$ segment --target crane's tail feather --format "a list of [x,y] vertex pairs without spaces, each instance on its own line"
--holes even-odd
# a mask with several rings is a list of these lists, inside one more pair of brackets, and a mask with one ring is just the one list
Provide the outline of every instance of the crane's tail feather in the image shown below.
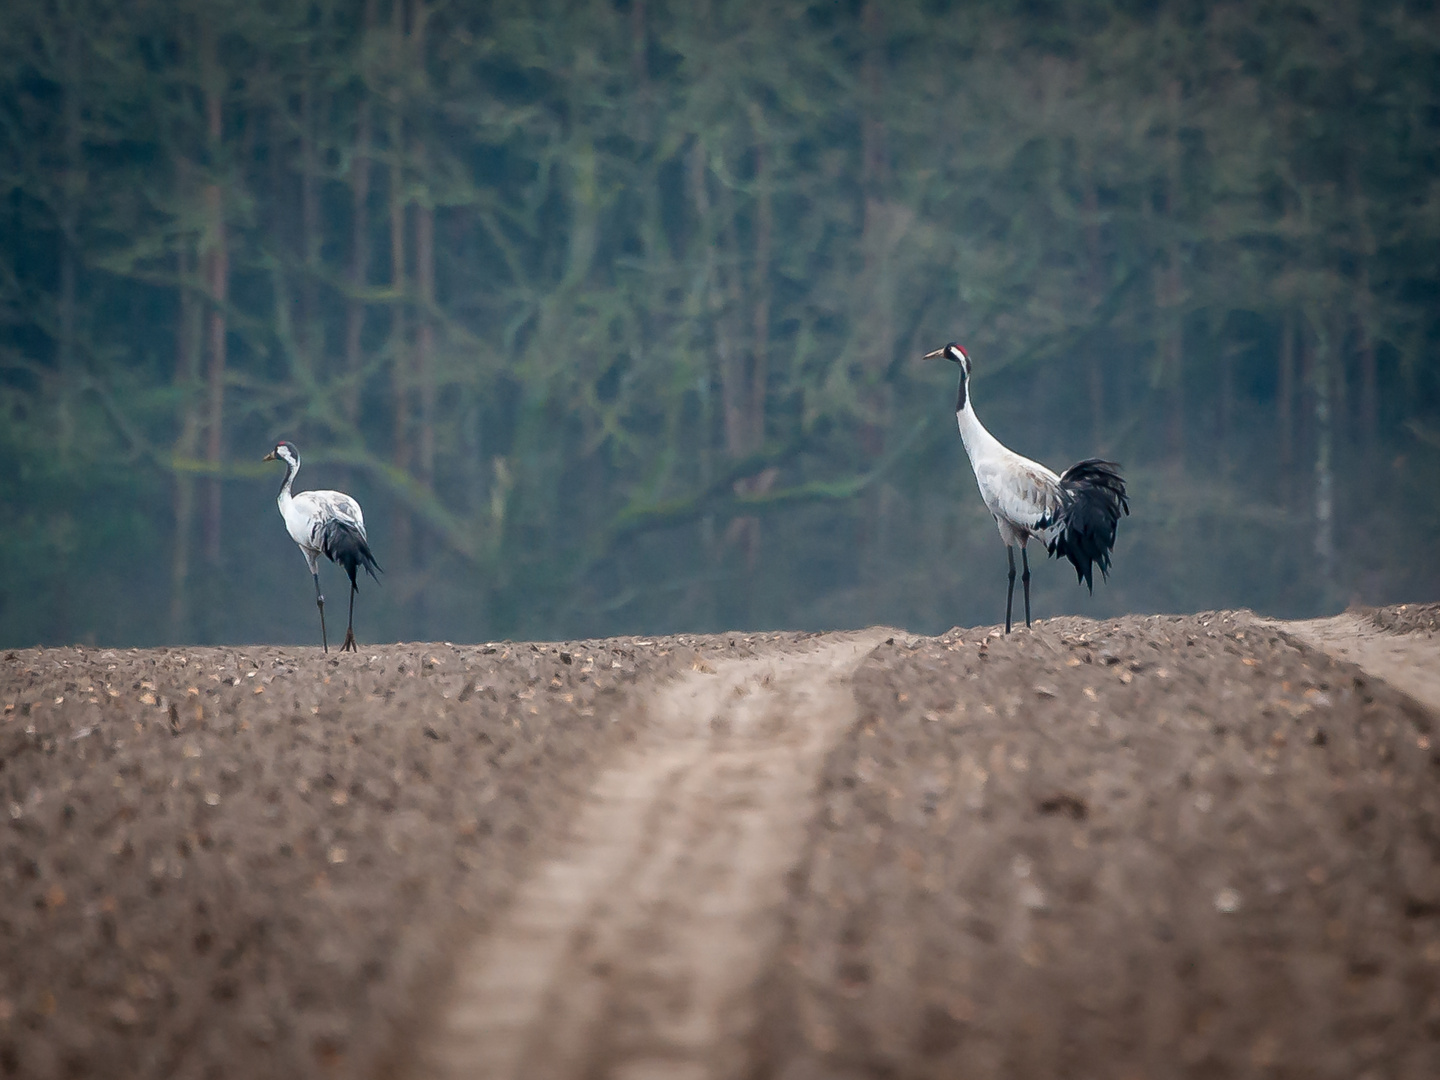
[[352,522],[334,519],[325,524],[321,538],[322,551],[332,561],[344,567],[352,583],[352,587],[357,587],[357,569],[362,566],[377,582],[376,570],[383,572],[374,557],[363,534]]
[[1093,569],[1098,566],[1103,579],[1107,579],[1119,518],[1130,513],[1125,483],[1116,463],[1098,459],[1088,459],[1071,466],[1060,478],[1063,506],[1054,524],[1058,527],[1046,546],[1050,556],[1069,558],[1077,572],[1077,582],[1084,583],[1093,595]]

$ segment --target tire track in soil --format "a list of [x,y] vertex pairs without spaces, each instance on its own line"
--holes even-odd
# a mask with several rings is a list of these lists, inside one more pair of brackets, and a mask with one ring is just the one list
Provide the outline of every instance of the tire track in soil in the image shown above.
[[413,1077],[548,1080],[585,1076],[631,1080],[735,1077],[746,1069],[746,1037],[756,1020],[753,987],[779,939],[786,873],[799,858],[823,756],[857,716],[848,678],[873,647],[895,632],[875,629],[821,637],[765,656],[721,662],[657,689],[647,705],[652,721],[641,740],[599,776],[560,851],[537,868],[493,926],[459,955],[454,982],[431,1035],[419,1044]]
[[1354,664],[1374,678],[1385,682],[1440,715],[1440,641],[1423,632],[1397,633],[1381,628],[1367,617],[1346,612],[1333,617],[1294,621],[1259,620],[1334,658]]

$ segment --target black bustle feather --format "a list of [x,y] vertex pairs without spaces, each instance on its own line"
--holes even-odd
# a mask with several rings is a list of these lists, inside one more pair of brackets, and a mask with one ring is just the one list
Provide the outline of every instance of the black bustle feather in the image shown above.
[[357,567],[362,566],[377,582],[376,571],[381,569],[376,562],[365,538],[354,524],[340,519],[332,519],[323,526],[321,537],[321,547],[324,554],[333,562],[343,566],[349,575],[353,588],[357,587],[356,576]]
[[1064,504],[1061,514],[1062,527],[1048,545],[1049,555],[1067,557],[1077,570],[1077,582],[1083,582],[1093,594],[1093,567],[1098,566],[1103,579],[1107,579],[1119,518],[1130,513],[1125,484],[1116,463],[1098,459],[1088,459],[1072,466],[1059,478]]

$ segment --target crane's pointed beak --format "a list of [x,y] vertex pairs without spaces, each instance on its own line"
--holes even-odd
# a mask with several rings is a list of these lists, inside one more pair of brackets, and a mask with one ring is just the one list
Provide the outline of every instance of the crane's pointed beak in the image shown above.
[[923,359],[930,359],[943,357],[945,353],[944,347],[941,348],[924,355]]
[[277,460],[277,456],[273,450],[261,459],[263,461]]

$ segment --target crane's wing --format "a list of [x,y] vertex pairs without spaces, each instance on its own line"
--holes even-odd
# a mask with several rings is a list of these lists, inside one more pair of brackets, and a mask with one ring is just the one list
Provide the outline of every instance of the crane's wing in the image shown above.
[[1064,497],[1058,477],[1044,466],[1014,454],[985,469],[984,475],[977,475],[987,504],[992,511],[1014,525],[1034,533],[1043,533],[1054,525],[1064,505]]
[[344,493],[331,490],[315,490],[302,493],[306,496],[314,498],[318,507],[324,515],[354,525],[365,537],[365,528],[361,507],[355,499]]
[[326,525],[338,521],[355,528],[362,539],[366,539],[363,517],[358,502],[341,492],[322,490],[300,492],[294,496],[286,513],[286,523],[291,536],[300,546],[317,552],[323,550],[322,535]]

